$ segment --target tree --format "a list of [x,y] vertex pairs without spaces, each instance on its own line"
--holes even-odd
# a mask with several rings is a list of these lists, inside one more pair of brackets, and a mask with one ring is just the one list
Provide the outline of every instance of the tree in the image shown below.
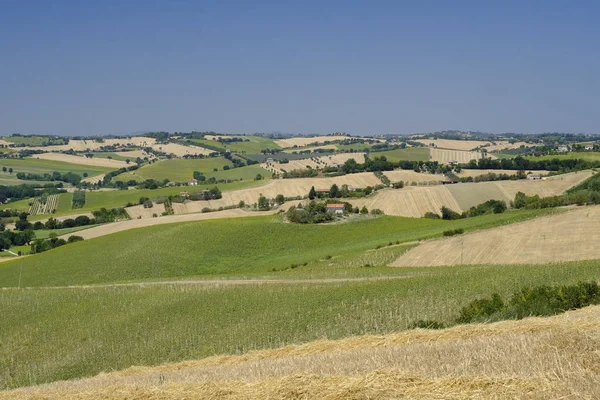
[[263,178],[264,177],[260,174],[257,174],[255,178],[255,180],[262,180]]
[[7,172],[7,167],[3,166],[5,167],[2,167],[2,171],[5,172]]
[[314,186],[312,186],[309,192],[308,196],[310,200],[314,200],[315,199],[317,195]]
[[12,167],[8,169],[9,174],[12,174],[13,172],[13,168]]
[[368,208],[367,210],[366,206],[363,206],[360,210],[360,214],[368,214]]
[[199,171],[193,171],[193,178],[197,180],[201,180],[201,177],[203,177],[203,174]]
[[330,198],[334,198],[338,197],[339,191],[338,185],[334,184],[330,187],[329,196]]
[[522,192],[517,192],[515,199],[513,203],[514,207],[518,209],[521,208],[525,207],[527,204],[527,196]]
[[285,198],[283,194],[278,194],[275,199],[276,203],[281,205],[282,204],[285,202]]
[[265,197],[261,195],[258,200],[258,209],[264,211],[271,209],[268,201]]

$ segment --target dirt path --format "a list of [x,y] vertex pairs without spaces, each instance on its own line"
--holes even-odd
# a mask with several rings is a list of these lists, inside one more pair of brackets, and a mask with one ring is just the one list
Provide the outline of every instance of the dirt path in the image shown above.
[[[403,275],[401,276],[386,276],[370,277],[348,278],[327,278],[305,279],[265,279],[261,278],[257,279],[194,279],[172,280],[141,282],[116,283],[112,284],[83,285],[36,287],[26,287],[20,288],[9,287],[1,288],[2,290],[41,289],[51,289],[55,290],[68,289],[93,289],[104,288],[127,287],[146,287],[157,286],[180,285],[230,286],[249,285],[284,284],[319,284],[379,281],[405,279],[409,279],[414,278],[413,274],[409,276]],[[422,273],[416,276],[423,276]]]

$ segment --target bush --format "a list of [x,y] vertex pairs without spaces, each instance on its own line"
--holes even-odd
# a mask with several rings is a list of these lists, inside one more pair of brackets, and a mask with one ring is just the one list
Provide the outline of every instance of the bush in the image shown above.
[[422,329],[444,329],[445,325],[442,323],[436,321],[430,320],[419,320],[415,322],[408,328],[413,329],[419,328]]
[[435,219],[439,219],[441,218],[439,214],[431,212],[427,212],[424,214],[424,218]]
[[153,203],[152,201],[148,199],[149,200],[144,201],[143,206],[145,208],[151,208],[153,207]]
[[370,212],[371,215],[382,215],[385,213],[380,209],[372,209]]
[[505,305],[503,301],[497,293],[493,293],[490,299],[479,299],[473,301],[461,309],[459,318],[455,321],[459,323],[469,323],[484,317],[488,317],[495,313],[499,312],[503,309]]
[[456,228],[458,229],[444,231],[443,234],[443,236],[452,236],[459,235],[464,233],[464,229],[462,228]]
[[80,236],[73,235],[68,237],[67,243],[70,243],[82,241],[84,240],[84,238]]

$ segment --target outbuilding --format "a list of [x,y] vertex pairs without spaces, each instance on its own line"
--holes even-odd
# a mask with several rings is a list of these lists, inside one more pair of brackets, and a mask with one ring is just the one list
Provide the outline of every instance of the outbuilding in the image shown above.
[[327,204],[327,210],[328,212],[332,212],[338,214],[343,214],[344,210],[344,204],[339,204],[333,203],[335,204]]

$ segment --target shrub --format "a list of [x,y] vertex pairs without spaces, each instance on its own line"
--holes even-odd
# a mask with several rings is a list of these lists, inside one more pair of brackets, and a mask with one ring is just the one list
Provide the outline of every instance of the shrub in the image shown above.
[[371,215],[382,215],[385,213],[380,209],[373,209],[370,211]]
[[445,325],[442,323],[432,320],[419,320],[411,324],[409,328],[412,329],[420,328],[421,329],[444,329]]
[[463,228],[456,228],[458,229],[444,231],[443,234],[443,236],[453,236],[465,233]]
[[85,240],[84,239],[84,238],[80,236],[73,235],[68,237],[67,243],[71,243],[81,241]]
[[490,299],[478,299],[473,301],[461,309],[460,315],[456,321],[459,323],[467,323],[489,316],[502,310],[505,305],[503,301],[497,293],[493,293]]
[[424,214],[424,218],[435,219],[439,219],[441,218],[439,214],[431,212],[427,212]]

